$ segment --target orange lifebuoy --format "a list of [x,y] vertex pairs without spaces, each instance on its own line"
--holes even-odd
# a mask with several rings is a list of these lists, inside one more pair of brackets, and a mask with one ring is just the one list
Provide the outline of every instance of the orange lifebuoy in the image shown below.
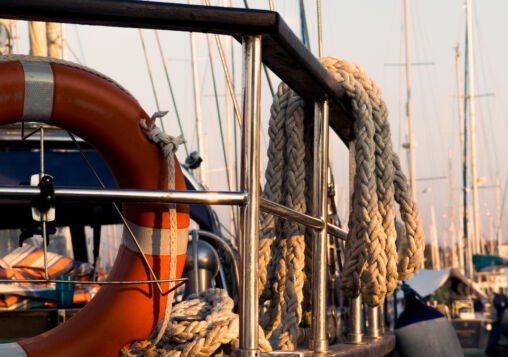
[[[148,140],[139,123],[141,118],[148,121],[149,117],[132,97],[118,86],[93,72],[65,64],[24,59],[0,62],[0,125],[15,123],[21,120],[42,121],[71,131],[91,144],[101,155],[109,166],[120,188],[150,189],[167,189],[168,175],[167,160],[158,146]],[[0,352],[12,351],[13,355],[46,356],[116,356],[123,346],[133,341],[147,339],[165,313],[166,297],[161,295],[154,284],[104,285],[95,297],[74,317],[44,334],[0,347]],[[167,204],[124,203],[123,212],[145,252],[146,257],[159,279],[169,279],[170,259],[167,250],[169,230],[169,209]],[[131,281],[152,279],[140,254],[130,243],[130,238],[125,234],[113,268],[107,279]],[[177,205],[178,239],[176,257],[176,276],[180,277],[184,267],[189,220],[188,205]],[[175,189],[185,189],[185,182],[180,168],[175,158]],[[162,283],[163,290],[168,290],[168,283]]]

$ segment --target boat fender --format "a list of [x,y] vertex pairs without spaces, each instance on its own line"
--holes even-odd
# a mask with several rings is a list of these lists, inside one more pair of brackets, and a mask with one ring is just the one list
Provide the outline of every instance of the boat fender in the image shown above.
[[[68,130],[91,144],[109,166],[120,189],[142,189],[167,190],[171,178],[168,171],[174,171],[175,189],[185,191],[185,183],[178,161],[174,158],[173,170],[168,170],[168,164],[174,156],[166,157],[160,147],[148,138],[146,128],[150,123],[150,118],[131,95],[115,82],[96,72],[68,62],[46,58],[16,55],[12,56],[0,56],[0,99],[1,103],[0,125],[11,124],[22,121],[42,122]],[[0,344],[0,356],[58,357],[77,356],[117,356],[124,346],[138,340],[146,340],[158,325],[165,312],[167,295],[161,295],[155,284],[117,284],[103,286],[93,299],[76,315],[57,327],[38,336],[22,340],[16,343]],[[147,260],[158,279],[169,279],[171,254],[176,256],[176,278],[182,274],[187,246],[189,218],[187,205],[176,205],[176,245],[170,253],[171,231],[175,232],[170,226],[170,204],[128,202],[123,204],[122,211]],[[129,281],[152,280],[151,275],[128,229],[124,227],[123,238],[113,267],[107,278],[111,281]],[[168,291],[170,283],[161,283],[162,292]]]
[[408,292],[405,297],[405,308],[399,318],[395,327],[396,345],[396,349],[401,357],[426,357],[430,356],[437,357],[463,357],[462,349],[454,328],[448,319],[436,309],[426,305],[416,296],[414,292]]

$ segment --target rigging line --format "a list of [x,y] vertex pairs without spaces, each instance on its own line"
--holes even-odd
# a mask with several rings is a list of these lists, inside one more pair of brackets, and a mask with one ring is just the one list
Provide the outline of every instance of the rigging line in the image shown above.
[[230,177],[228,161],[227,158],[225,142],[223,133],[222,120],[220,112],[220,107],[218,99],[218,93],[216,84],[215,69],[214,71],[212,51],[210,43],[209,34],[206,34],[207,43],[208,47],[209,60],[213,87],[218,120],[220,136],[224,162],[226,170],[226,174],[228,178],[227,182],[229,191],[232,191],[231,184],[229,177]]
[[502,201],[500,213],[500,222],[503,222],[504,208],[505,208],[506,196],[508,188],[508,173],[505,180],[505,184],[503,188]]
[[[150,80],[153,93],[156,105],[157,111],[160,111],[160,107],[157,95],[150,65],[148,55],[146,49],[145,42],[142,34],[142,30],[138,28],[138,31],[144,55],[147,68]],[[160,120],[162,131],[165,132],[165,130],[162,117],[160,117]]]
[[[265,64],[264,63],[262,64],[266,78],[272,97],[276,94],[275,93],[273,85],[267,68]],[[272,11],[274,11],[274,7],[272,1],[273,0],[269,0],[269,4],[271,12]],[[247,0],[243,0],[244,5],[246,9],[249,9],[249,6]],[[209,0],[205,0],[208,6],[209,6]],[[217,35],[216,35],[217,37],[219,36]]]
[[263,63],[263,67],[267,82],[272,96],[272,99],[275,94],[273,85],[270,77],[269,74],[267,66]]
[[65,47],[69,50],[77,62],[81,65],[83,65],[83,63],[77,55],[76,53],[69,44],[67,40],[65,39],[63,39],[63,43]]
[[226,227],[223,223],[219,221],[219,227],[220,225],[221,229],[225,229],[224,230],[229,237],[230,239],[235,237],[235,235],[234,235],[229,231],[228,227]]
[[[226,78],[228,89],[230,92],[233,103],[234,106],[238,124],[241,129],[241,124],[240,120],[241,116],[240,113],[234,92],[234,90],[225,57],[223,49],[222,44],[219,38],[219,35],[215,34],[215,38],[217,46],[223,67]],[[273,98],[274,94],[273,88],[267,68],[263,63],[263,66],[268,84],[269,86]],[[205,2],[207,6],[211,6],[209,0],[201,0]],[[264,145],[266,146],[265,138],[263,136],[261,139]],[[246,0],[244,0],[244,4],[248,5],[247,4]]]
[[[220,111],[220,107],[218,99],[218,94],[216,82],[215,72],[213,62],[212,50],[210,42],[209,34],[206,34],[206,38],[208,47],[209,61],[213,87],[218,119],[220,136],[221,140],[224,163],[226,171],[227,182],[229,191],[232,191],[232,186],[230,169],[229,164],[227,157],[226,147],[225,142]],[[230,206],[231,215],[233,222],[236,222],[235,211],[234,207]],[[236,237],[237,231],[237,225],[235,224],[233,225],[235,234]]]
[[[487,115],[486,113],[487,120],[484,119],[483,110],[484,106],[480,102],[479,106],[482,114],[480,117],[486,149],[489,154],[488,157],[487,155],[491,177],[495,176],[491,165],[492,155],[493,157],[495,167],[498,167],[498,161],[496,137],[493,129],[494,125],[493,124],[491,106],[486,104]],[[487,79],[486,68],[490,69],[490,65],[489,65],[485,55],[486,51],[482,38],[481,29],[479,25],[478,16],[476,10],[473,14],[473,18],[475,22],[475,33],[478,46],[478,50],[475,57],[479,57],[481,75],[477,72],[476,77],[478,83],[481,79],[484,88],[487,88]],[[491,140],[487,140],[487,132],[486,127],[487,123],[490,130]],[[484,122],[488,120],[488,123]]]
[[321,10],[321,1],[319,0],[317,0],[317,12],[318,32],[318,50],[319,58],[323,57],[322,56],[322,29]]
[[[168,70],[167,68],[166,61],[160,41],[158,33],[158,30],[154,30],[155,35],[160,54],[165,74],[166,78],[169,88],[172,101],[181,135],[184,136],[183,128],[182,125],[181,120],[177,106],[175,97]],[[184,148],[186,153],[186,157],[189,155],[188,148],[186,141],[184,141]]]
[[[220,41],[219,36],[215,33],[215,38],[218,49],[222,64],[226,79],[228,90],[232,99],[234,108],[235,115],[239,126],[241,127],[241,115],[232,84],[231,78],[229,72],[229,70],[226,63],[222,45]],[[204,0],[207,6],[211,6],[209,0]]]
[[[424,59],[428,59],[429,47],[429,42],[430,44],[428,33],[422,23],[420,16],[414,16],[417,30],[415,37],[417,36],[421,38],[421,40],[416,42],[420,47],[421,55]],[[439,119],[437,94],[435,90],[429,90],[428,86],[423,87],[425,97],[429,97],[432,103],[430,111],[432,111],[435,118]],[[435,84],[436,72],[435,67],[423,66],[426,67],[422,70],[427,73],[422,73],[424,82],[428,81],[430,88],[436,88],[439,86]],[[445,152],[446,148],[444,144],[446,141],[443,135],[443,125],[444,121],[437,121],[438,129],[440,129],[436,131],[439,136],[439,142],[441,147],[440,152]],[[414,13],[419,14],[418,8],[414,8]],[[427,111],[427,106],[425,106],[423,110]],[[446,164],[445,167],[441,167],[441,170],[446,169]]]
[[[239,109],[238,103],[235,95],[231,80],[229,73],[229,71],[225,62],[225,59],[222,47],[219,37],[216,33],[215,38],[221,60],[226,78],[228,89],[233,102],[234,109],[237,120],[239,127],[241,127],[241,113]],[[208,0],[205,1],[208,3]]]
[[[234,120],[232,124],[233,133],[234,151],[233,165],[235,184],[235,188],[239,188],[239,177],[236,163],[238,162],[238,142],[236,126]],[[233,37],[230,37],[231,51],[231,70],[233,90],[235,87],[235,58],[234,54],[235,54],[234,48],[235,40]],[[237,220],[234,223],[235,227],[238,227],[239,208],[234,206],[234,211],[236,212],[236,216]],[[233,0],[230,1],[229,7],[233,7]]]
[[305,10],[304,4],[304,0],[299,0],[300,14],[300,21],[301,27],[302,41],[306,48],[310,51],[311,51],[309,34],[308,33],[308,29]]
[[[405,138],[407,135],[407,126],[405,125],[404,102],[404,79],[405,81],[404,73],[404,67],[401,64],[399,74],[399,111],[398,115],[399,123],[399,133],[397,149],[396,151],[399,156],[402,156],[401,151],[403,143],[403,136],[405,143]],[[400,32],[399,53],[399,63],[403,63],[404,61],[404,12],[401,7],[401,28]]]
[[79,34],[78,28],[75,24],[73,27],[76,35],[78,44],[79,50],[83,59],[83,64],[86,65],[86,58],[85,53],[83,49],[80,33]]
[[[492,149],[490,145],[490,140],[488,140],[486,126],[484,118],[484,109],[480,102],[480,104],[478,107],[479,111],[479,115],[477,115],[480,125],[482,133],[483,141],[484,148],[487,154],[487,164],[488,168],[487,170],[489,173],[491,178],[495,177],[494,171],[492,164],[492,153],[496,151]],[[494,137],[492,137],[491,140],[494,140]],[[482,160],[483,161],[486,159]]]
[[[241,116],[233,86],[226,61],[221,41],[218,34],[214,34],[215,38],[220,57],[223,68],[226,78],[227,85],[233,102],[234,109],[239,127],[241,128]],[[263,64],[264,69],[267,80],[273,98],[274,94],[273,87],[266,66]],[[204,1],[207,6],[211,6],[209,0],[201,0]],[[267,144],[264,141],[264,137],[262,137],[263,143]],[[247,5],[246,0],[244,0],[244,4]],[[236,146],[235,149],[236,152]]]
[[[160,283],[157,281],[158,279],[148,261],[140,245],[128,223],[126,219],[119,208],[117,202],[111,202],[120,217],[124,225],[136,246],[142,257],[142,258],[152,277],[155,282],[158,289],[161,295],[167,295],[172,291],[163,292]],[[78,150],[95,177],[102,188],[106,188],[104,183],[91,163],[78,142],[70,131],[66,130],[67,133],[71,139]]]

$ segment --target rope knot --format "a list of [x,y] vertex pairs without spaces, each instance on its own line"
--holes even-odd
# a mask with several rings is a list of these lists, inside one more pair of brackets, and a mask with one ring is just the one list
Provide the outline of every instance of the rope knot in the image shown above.
[[163,132],[157,127],[155,123],[157,118],[163,118],[169,111],[158,111],[153,114],[150,119],[148,125],[147,124],[145,119],[143,118],[140,119],[140,124],[141,128],[145,130],[148,138],[153,142],[159,145],[162,149],[163,153],[165,157],[169,157],[170,154],[174,154],[178,148],[181,144],[185,143],[185,139],[182,135],[175,137]]

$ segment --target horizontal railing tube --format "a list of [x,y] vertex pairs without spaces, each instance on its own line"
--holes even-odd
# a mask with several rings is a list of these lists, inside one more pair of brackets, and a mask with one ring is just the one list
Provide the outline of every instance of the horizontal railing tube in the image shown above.
[[[243,192],[211,191],[157,190],[111,189],[87,188],[60,188],[55,188],[55,199],[57,202],[74,201],[80,201],[107,202],[111,201],[122,202],[140,202],[163,203],[203,204],[224,205],[243,205],[245,201],[247,194]],[[0,186],[0,201],[4,199],[25,201],[28,202],[40,194],[40,190],[37,186],[32,187],[28,186]]]
[[[324,224],[323,220],[304,213],[299,212],[295,210],[285,206],[263,198],[260,198],[260,209],[267,213],[275,215],[285,219],[299,223],[308,227],[320,230]],[[340,228],[332,224],[327,223],[327,233],[338,237],[344,241],[347,237],[347,232]]]
[[[87,201],[96,202],[139,202],[162,203],[203,204],[220,205],[244,205],[247,194],[243,192],[211,191],[157,190],[113,189],[85,188],[60,188],[55,188],[55,198],[57,202]],[[266,212],[301,224],[314,229],[320,229],[324,226],[323,220],[297,211],[271,201],[260,198],[260,209]],[[27,203],[40,194],[40,189],[35,186],[0,186],[0,202],[15,201]],[[347,232],[332,224],[327,223],[327,232],[344,240],[347,236]]]

